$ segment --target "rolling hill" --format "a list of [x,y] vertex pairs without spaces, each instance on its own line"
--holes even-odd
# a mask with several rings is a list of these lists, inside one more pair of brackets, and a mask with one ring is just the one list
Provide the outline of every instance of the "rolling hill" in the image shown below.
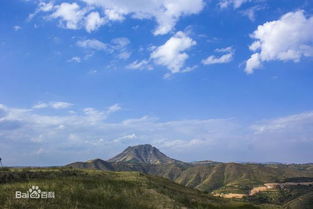
[[[77,209],[256,209],[261,208],[245,202],[226,200],[210,196],[197,190],[180,185],[161,177],[147,175],[136,172],[113,172],[97,170],[93,170],[64,168],[24,168],[22,169],[14,168],[8,169],[0,169],[0,208],[7,209],[54,209],[58,208]],[[52,191],[55,193],[54,198],[44,199],[41,198],[37,199],[15,199],[15,192],[20,191],[27,192],[32,186],[36,186],[42,191]]]
[[[190,188],[194,188],[200,191],[216,194],[238,194],[242,196],[247,196],[247,199],[257,204],[266,203],[279,205],[281,206],[285,204],[293,205],[300,204],[296,199],[303,197],[310,200],[311,196],[303,196],[310,192],[313,188],[308,186],[301,192],[297,192],[297,187],[292,190],[283,190],[275,189],[275,192],[271,191],[263,191],[254,199],[249,197],[249,193],[253,188],[261,186],[267,183],[275,183],[290,181],[313,181],[313,168],[312,164],[268,164],[246,163],[224,163],[208,161],[203,161],[190,163],[178,161],[171,158],[162,153],[156,148],[149,145],[138,145],[140,146],[129,147],[120,154],[107,161],[99,159],[83,162],[78,162],[66,165],[73,168],[97,169],[109,171],[135,171],[151,175],[163,177]],[[273,197],[274,194],[283,200],[278,200]]]
[[210,161],[204,161],[188,163],[172,159],[161,152],[156,148],[150,145],[140,145],[129,147],[121,153],[107,161],[99,159],[92,160],[85,162],[77,162],[66,165],[75,168],[97,169],[111,171],[136,171],[148,174],[164,177],[186,186],[195,188],[204,191],[211,192],[218,189],[228,188],[229,189],[234,188],[243,192],[247,192],[254,186],[270,182],[281,182],[288,178],[303,177],[313,177],[313,164],[305,164],[299,165],[293,164],[289,165],[283,164],[263,164],[241,163],[221,163]]

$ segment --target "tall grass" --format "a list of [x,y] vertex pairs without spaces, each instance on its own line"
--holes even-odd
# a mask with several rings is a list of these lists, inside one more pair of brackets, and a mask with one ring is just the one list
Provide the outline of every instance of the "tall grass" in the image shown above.
[[[110,172],[91,170],[83,170],[64,168],[38,168],[8,169],[0,169],[0,208],[3,209],[180,209],[184,208],[201,209],[254,209],[258,207],[242,204],[231,205],[230,203],[224,203],[199,191],[179,185],[162,178],[158,177],[144,175],[136,172]],[[55,199],[15,199],[15,191],[20,191],[25,192],[33,185],[37,186],[44,191],[55,191]]]

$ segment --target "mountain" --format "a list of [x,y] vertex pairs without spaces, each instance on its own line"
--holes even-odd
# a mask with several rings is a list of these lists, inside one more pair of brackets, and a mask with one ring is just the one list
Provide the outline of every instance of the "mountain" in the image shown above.
[[[156,148],[150,145],[139,145],[137,146],[129,147],[120,154],[107,161],[99,159],[83,162],[78,162],[67,165],[74,168],[94,169],[112,171],[135,171],[146,174],[163,177],[181,185],[196,189],[200,191],[218,194],[238,194],[248,196],[251,190],[257,187],[263,186],[267,183],[296,182],[313,182],[313,164],[271,164],[249,163],[226,163],[207,161],[201,161],[189,163],[176,160],[168,157]],[[303,196],[313,189],[312,187],[297,187],[281,190],[277,189],[274,191],[264,192],[254,198],[249,198],[258,204],[262,203],[282,205],[290,201],[295,200],[290,205],[300,204],[296,199],[304,196],[310,203],[312,195]],[[276,194],[276,199],[272,196]]]
[[144,145],[132,146],[130,146],[127,148],[121,153],[114,157],[108,160],[108,162],[115,163],[121,162],[134,163],[138,163],[159,164],[168,164],[177,162],[179,162],[167,156],[151,145],[147,144]]

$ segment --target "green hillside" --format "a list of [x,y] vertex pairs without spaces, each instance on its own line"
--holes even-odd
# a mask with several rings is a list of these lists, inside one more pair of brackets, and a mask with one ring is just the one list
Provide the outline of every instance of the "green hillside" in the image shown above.
[[248,193],[254,186],[261,185],[265,183],[276,182],[282,182],[288,179],[303,177],[313,177],[312,165],[288,165],[278,164],[274,165],[256,164],[223,163],[213,163],[198,165],[183,163],[159,164],[137,163],[130,163],[126,162],[112,163],[98,159],[93,161],[73,163],[67,166],[78,168],[98,169],[112,171],[136,171],[148,174],[164,177],[186,186],[198,189],[202,191],[211,192],[216,190],[220,192],[226,192],[235,191],[239,193]]
[[[239,209],[255,209],[260,208],[243,202],[226,200],[213,197],[200,191],[185,187],[170,181],[164,178],[142,174],[135,172],[113,172],[94,170],[85,170],[65,168],[36,168],[16,169],[2,169],[0,172],[0,209],[59,209],[63,208],[70,209],[173,209]],[[55,199],[15,199],[15,191],[27,191],[30,187],[35,185],[44,191],[55,191]]]
[[235,187],[240,192],[247,193],[253,186],[260,185],[271,182],[281,182],[288,179],[295,177],[313,177],[313,173],[310,167],[305,167],[300,164],[298,168],[296,165],[275,165],[253,164],[224,163],[219,163],[217,164],[211,164],[198,166],[194,166],[190,167],[185,170],[174,180],[178,183],[196,188],[203,191],[213,191],[217,189],[221,190],[222,189],[226,190]]
[[312,209],[313,203],[313,192],[311,189],[311,192],[303,195],[285,204],[284,209]]

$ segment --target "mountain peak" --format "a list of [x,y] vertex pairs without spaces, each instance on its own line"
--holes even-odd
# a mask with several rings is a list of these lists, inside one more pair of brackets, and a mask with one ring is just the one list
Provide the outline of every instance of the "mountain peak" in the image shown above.
[[130,146],[123,151],[123,152],[112,158],[107,161],[112,162],[119,162],[140,163],[159,164],[164,163],[173,163],[177,161],[167,156],[161,152],[155,147],[149,144],[143,144],[145,145]]
[[127,149],[154,149],[152,148],[158,149],[154,147],[150,144],[142,144],[140,145],[132,146],[128,146]]

